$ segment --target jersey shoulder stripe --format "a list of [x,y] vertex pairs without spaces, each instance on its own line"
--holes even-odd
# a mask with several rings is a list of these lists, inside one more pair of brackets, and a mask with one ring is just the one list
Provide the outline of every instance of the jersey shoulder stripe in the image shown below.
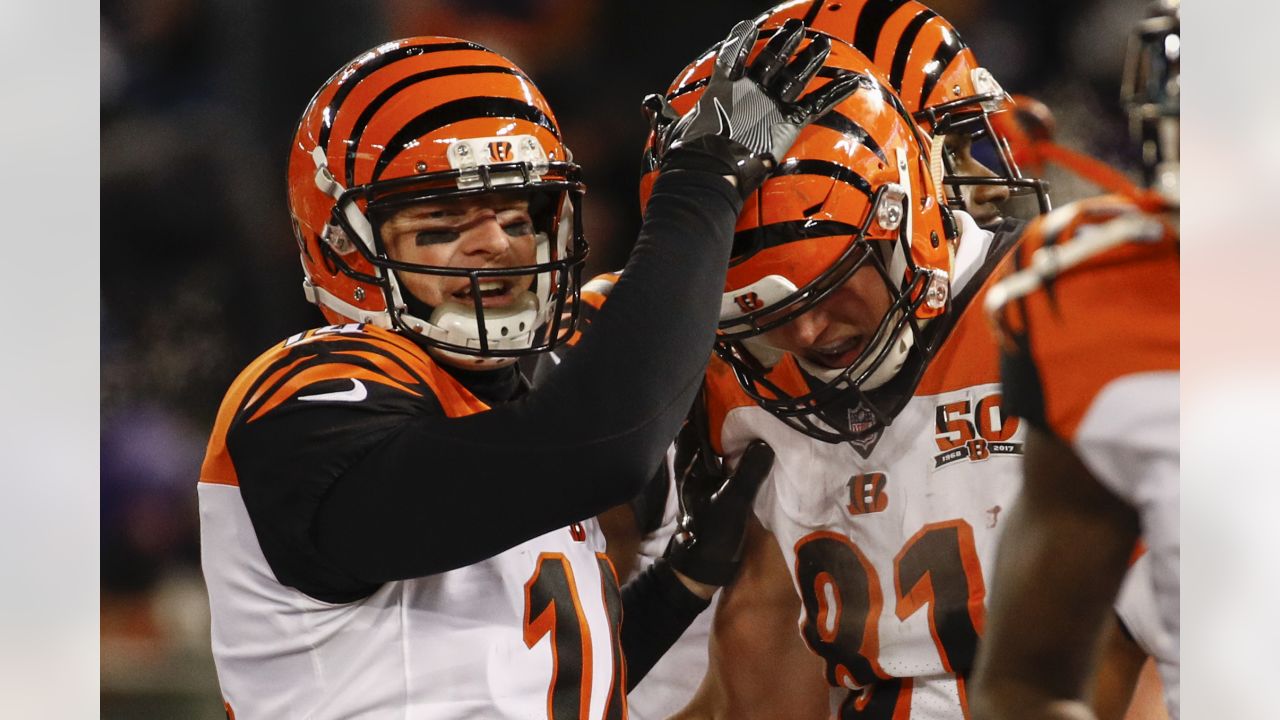
[[327,403],[353,403],[389,393],[412,401],[437,403],[446,416],[456,417],[484,411],[489,408],[432,360],[420,346],[393,332],[361,323],[314,329],[291,337],[264,352],[238,376],[224,398],[211,435],[200,477],[201,481],[238,486],[238,480],[226,446],[227,436],[237,425],[253,423],[284,406],[321,406]]
[[1068,205],[1041,218],[1028,229],[1026,242],[1001,266],[999,280],[984,303],[1000,342],[1009,406],[1039,426],[1067,440],[1073,439],[1080,423],[1099,392],[1111,382],[1128,374],[1179,369],[1179,237],[1176,228],[1161,216],[1150,214],[1126,198],[1110,196]]

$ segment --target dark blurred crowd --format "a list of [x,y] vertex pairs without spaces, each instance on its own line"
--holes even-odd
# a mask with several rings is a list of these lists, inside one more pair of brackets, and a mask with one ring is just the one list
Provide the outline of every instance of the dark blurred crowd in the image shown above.
[[[593,2],[589,0],[314,0],[306,4],[233,2],[229,0],[104,0],[101,5],[101,570],[104,697],[147,691],[129,673],[183,652],[208,655],[207,620],[199,580],[195,485],[206,439],[222,394],[241,367],[272,343],[323,321],[301,294],[301,275],[284,199],[286,144],[311,93],[341,64],[379,41],[413,35],[450,35],[478,41],[510,57],[533,77],[549,99],[588,182],[585,222],[591,247],[588,274],[621,267],[640,224],[636,201],[640,150],[647,128],[639,103],[645,93],[665,90],[678,70],[722,36],[734,21],[771,7],[771,0],[647,0],[643,2]],[[1126,131],[1114,97],[1123,56],[1123,32],[1141,12],[1141,2],[982,0],[925,1],[957,27],[978,57],[1010,92],[1035,96],[1055,111],[1058,141],[1122,167],[1129,166]],[[1095,191],[1068,178],[1050,175],[1057,204]],[[202,681],[216,695],[211,662]]]

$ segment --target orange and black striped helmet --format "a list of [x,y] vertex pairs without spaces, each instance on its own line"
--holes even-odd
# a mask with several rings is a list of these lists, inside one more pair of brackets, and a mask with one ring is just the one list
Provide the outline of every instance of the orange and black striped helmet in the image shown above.
[[[581,269],[587,251],[578,208],[584,189],[549,104],[525,73],[504,57],[470,41],[441,37],[417,37],[380,44],[347,63],[319,89],[302,115],[293,140],[288,168],[288,199],[305,274],[304,291],[331,322],[364,322],[408,333],[454,358],[477,364],[502,364],[517,356],[550,349],[570,334],[574,320],[562,318],[562,311],[575,307]],[[380,222],[409,203],[476,196],[491,193],[519,193],[528,196],[536,232],[536,264],[509,268],[469,269],[398,262],[389,258],[379,233]],[[472,302],[449,303],[449,312],[427,306],[403,288],[402,272],[469,278]],[[479,284],[513,276],[533,276],[532,286],[511,308],[485,310]]]
[[944,168],[942,181],[948,191],[949,205],[964,210],[963,186],[1006,186],[1011,194],[1035,196],[1039,213],[1052,209],[1044,181],[1023,176],[1003,135],[993,126],[989,116],[1014,109],[1013,102],[987,69],[980,67],[972,51],[948,21],[923,4],[910,0],[789,0],[758,16],[756,24],[766,30],[779,26],[790,18],[803,18],[809,27],[850,43],[873,61],[919,124],[932,136],[968,137],[973,143],[973,156],[994,174],[984,174],[968,164],[959,165],[944,142],[935,147]]
[[[803,130],[758,191],[747,197],[738,221],[723,299],[715,352],[733,367],[742,387],[759,404],[801,432],[832,442],[846,438],[818,417],[830,405],[847,401],[894,375],[919,334],[921,323],[944,313],[948,306],[955,227],[934,183],[929,166],[930,141],[864,54],[835,38],[828,57],[808,90],[851,75],[861,78],[858,90]],[[795,368],[796,359],[766,345],[762,335],[810,310],[862,269],[873,269],[886,285],[893,304],[880,321],[874,338],[856,361],[836,373],[807,368],[809,384],[780,383],[775,369]],[[665,96],[675,114],[689,112],[705,88],[715,57],[715,48],[682,71]],[[641,194],[644,204],[657,175],[658,130],[649,138]],[[767,40],[760,39],[751,56],[759,52]]]

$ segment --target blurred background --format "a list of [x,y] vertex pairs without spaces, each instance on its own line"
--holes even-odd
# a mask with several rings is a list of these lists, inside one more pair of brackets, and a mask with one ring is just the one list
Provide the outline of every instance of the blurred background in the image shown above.
[[[207,603],[200,575],[195,485],[205,445],[221,396],[238,371],[265,348],[296,332],[322,324],[320,313],[302,299],[300,270],[284,199],[286,150],[298,117],[314,91],[343,63],[379,41],[412,35],[450,35],[477,41],[511,58],[534,78],[554,108],[589,187],[584,216],[591,252],[588,274],[621,267],[640,224],[636,203],[640,148],[648,128],[639,107],[643,94],[664,90],[679,69],[725,34],[735,21],[771,7],[769,0],[594,2],[590,0],[314,0],[304,5],[223,0],[103,0],[100,7],[101,229],[101,445],[100,568],[101,708],[102,718],[223,718],[209,646]],[[1057,116],[1057,141],[1135,173],[1117,100],[1125,34],[1145,5],[1138,1],[939,0],[927,3],[950,21],[1007,90],[1044,100]],[[1097,190],[1049,169],[1055,206]]]

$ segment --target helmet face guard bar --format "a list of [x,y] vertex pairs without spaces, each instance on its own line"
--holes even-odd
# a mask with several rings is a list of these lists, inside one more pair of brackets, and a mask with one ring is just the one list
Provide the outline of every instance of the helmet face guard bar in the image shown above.
[[[888,425],[892,418],[892,408],[879,406],[861,387],[889,356],[894,341],[904,332],[911,332],[915,338],[921,338],[921,325],[915,314],[926,301],[934,270],[920,270],[911,259],[911,239],[906,236],[907,223],[900,224],[896,241],[905,255],[910,281],[901,288],[902,278],[893,279],[887,265],[893,254],[871,244],[892,242],[865,238],[887,187],[882,185],[874,194],[861,227],[857,228],[850,246],[833,265],[803,287],[774,304],[722,322],[715,344],[715,353],[731,367],[745,393],[760,406],[794,429],[814,438],[831,443],[855,440],[864,435],[871,427],[837,427],[828,420],[835,411],[860,405],[868,409],[879,425]],[[769,377],[775,368],[764,365],[743,342],[786,324],[815,306],[866,265],[875,269],[894,300],[861,354],[833,379],[822,384],[805,374],[808,392],[792,395]],[[909,196],[903,199],[903,212],[909,212]]]
[[1121,90],[1121,103],[1129,118],[1130,133],[1141,149],[1145,184],[1158,190],[1167,202],[1178,204],[1177,169],[1180,158],[1179,135],[1180,113],[1180,11],[1178,2],[1152,3],[1151,16],[1139,22],[1129,38]]
[[[875,217],[875,211],[888,189],[882,185],[871,197],[866,214],[861,225],[856,227],[831,222],[826,229],[847,230],[852,241],[841,256],[812,280],[789,295],[769,305],[720,322],[717,339],[734,340],[758,336],[792,321],[822,301],[843,284],[865,263],[865,257],[874,254],[870,242],[888,242],[878,240],[872,241],[866,239]],[[757,248],[735,248],[736,260],[731,260],[730,267],[746,262],[754,252],[768,243],[761,242]],[[905,222],[899,232],[898,241],[903,244],[903,250],[910,259],[910,239],[904,237]],[[895,284],[889,283],[892,292]],[[904,204],[904,212],[910,211]]]
[[[717,340],[715,351],[734,371],[743,390],[752,400],[793,429],[824,442],[836,443],[860,439],[875,426],[889,426],[895,408],[876,402],[870,393],[861,389],[862,385],[886,359],[892,347],[892,341],[904,332],[911,332],[917,338],[921,336],[921,326],[914,313],[924,301],[930,273],[921,271],[896,299],[862,354],[841,373],[831,380],[815,387],[817,381],[805,374],[810,391],[797,395],[791,394],[770,379],[771,368],[764,367],[740,340]],[[851,423],[841,426],[830,419],[837,414],[858,407],[865,408],[876,422],[866,427],[856,427]],[[888,274],[879,258],[868,252],[865,256],[887,282]],[[854,374],[862,364],[864,369]]]
[[993,127],[990,116],[991,112],[1007,112],[1008,96],[1003,93],[987,93],[963,98],[919,111],[913,115],[913,119],[929,128],[934,137],[957,134],[969,136],[974,142],[987,138],[993,149],[994,176],[987,176],[963,174],[956,169],[953,154],[943,148],[944,172],[940,182],[949,190],[947,200],[950,208],[966,210],[961,188],[965,186],[1003,186],[1008,188],[1011,196],[1034,195],[1041,215],[1052,210],[1048,184],[1043,179],[1026,177],[1022,174],[1006,138]]
[[[453,353],[475,357],[512,358],[553,349],[570,337],[578,321],[581,275],[588,251],[582,228],[580,202],[586,188],[579,179],[580,169],[575,163],[549,162],[543,180],[538,177],[526,161],[479,166],[475,169],[442,171],[355,187],[343,191],[334,206],[329,222],[348,236],[350,247],[381,272],[375,277],[355,271],[344,260],[332,242],[321,242],[327,262],[354,279],[382,287],[391,324],[426,344]],[[348,217],[351,209],[366,218],[381,218],[402,208],[425,201],[454,200],[493,194],[567,197],[572,225],[563,257],[540,258],[535,264],[511,267],[473,269],[402,262],[389,258],[380,235],[380,222],[369,222],[372,238],[364,238]],[[397,294],[407,292],[392,285],[394,271],[441,277],[466,277],[469,281],[470,298],[477,324],[478,346],[449,342],[427,335],[416,322],[413,327],[404,319],[405,304],[395,302]],[[490,341],[480,284],[486,280],[534,275],[535,281],[549,284],[545,291],[547,306],[538,308],[545,321],[535,328],[528,328],[532,338],[527,346],[512,348],[497,347]],[[559,241],[552,233],[563,234],[565,229],[552,227],[563,218],[559,201],[533,213],[537,233],[546,235],[545,242],[554,245]],[[478,175],[480,185],[459,189],[458,182]],[[363,200],[366,208],[361,214],[358,202]],[[494,182],[502,176],[507,182]]]

